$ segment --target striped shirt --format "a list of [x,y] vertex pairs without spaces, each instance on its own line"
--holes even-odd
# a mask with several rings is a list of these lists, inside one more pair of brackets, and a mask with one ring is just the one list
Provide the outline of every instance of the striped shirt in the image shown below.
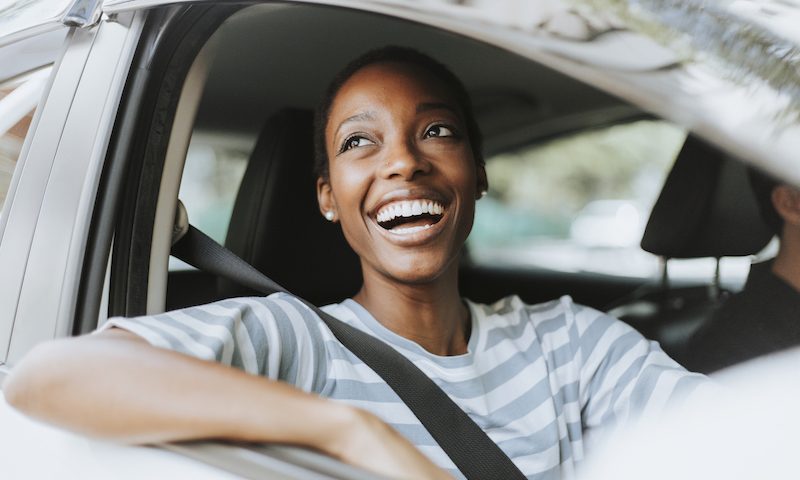
[[[586,440],[592,429],[622,423],[640,414],[661,411],[667,403],[705,382],[705,377],[687,372],[658,347],[622,322],[593,309],[575,304],[569,297],[529,306],[513,295],[488,306],[467,301],[472,324],[467,353],[455,356],[437,356],[383,326],[361,305],[350,299],[323,308],[331,315],[378,338],[408,358],[452,398],[515,463],[529,479],[573,478],[576,464],[583,459]],[[114,326],[133,331],[153,345],[240,368],[249,373],[285,381],[301,389],[368,410],[398,430],[432,460],[458,478],[464,478],[409,409],[381,378],[336,339],[317,315],[291,295],[280,293],[264,297],[238,298],[151,316],[110,319],[103,328]]]

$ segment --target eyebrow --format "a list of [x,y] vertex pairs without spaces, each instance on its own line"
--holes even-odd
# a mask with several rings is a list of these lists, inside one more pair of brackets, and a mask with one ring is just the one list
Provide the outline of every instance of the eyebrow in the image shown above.
[[356,114],[345,119],[339,124],[334,134],[335,139],[344,125],[355,122],[360,121],[370,121],[375,120],[376,116],[375,112],[371,111],[367,111]]
[[[334,139],[338,136],[340,131],[345,124],[361,121],[372,121],[376,119],[376,113],[373,111],[366,111],[351,116],[343,120],[338,126],[334,134]],[[416,112],[421,113],[428,111],[442,109],[447,110],[458,116],[458,111],[452,106],[443,102],[425,102],[417,105]]]

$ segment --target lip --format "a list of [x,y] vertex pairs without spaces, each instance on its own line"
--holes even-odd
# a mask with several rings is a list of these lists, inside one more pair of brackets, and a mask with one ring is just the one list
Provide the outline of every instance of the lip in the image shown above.
[[[451,214],[450,210],[451,202],[444,194],[429,188],[396,189],[382,196],[378,202],[370,209],[368,215],[370,222],[381,235],[392,243],[401,246],[414,246],[423,244],[433,239],[441,233],[447,224]],[[380,226],[377,220],[377,214],[384,205],[401,200],[433,200],[444,206],[444,212],[440,220],[426,229],[408,234],[400,234],[387,230]]]

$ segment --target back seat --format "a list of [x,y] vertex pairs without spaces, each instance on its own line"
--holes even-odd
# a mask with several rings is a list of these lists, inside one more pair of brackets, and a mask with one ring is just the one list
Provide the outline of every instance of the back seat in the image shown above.
[[[727,295],[719,280],[719,259],[723,257],[750,256],[762,250],[772,238],[772,233],[760,217],[757,204],[749,184],[746,167],[692,136],[689,135],[668,176],[648,221],[641,243],[644,250],[662,257],[664,268],[661,284],[656,287],[648,286],[609,306],[609,313],[629,323],[649,338],[659,341],[663,349],[680,363],[686,357],[686,346],[690,337],[710,316]],[[700,286],[675,288],[670,285],[667,267],[671,259],[693,259],[698,258],[717,258],[717,275],[712,283]]]

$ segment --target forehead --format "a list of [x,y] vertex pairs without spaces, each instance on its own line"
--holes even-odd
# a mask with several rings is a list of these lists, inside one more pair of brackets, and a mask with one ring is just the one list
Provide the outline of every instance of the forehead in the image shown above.
[[449,104],[455,109],[460,110],[451,93],[443,81],[425,68],[413,64],[396,62],[383,62],[369,65],[357,71],[340,88],[333,101],[329,117],[329,123],[341,115],[351,115],[361,108],[392,107],[410,103],[442,102]]

